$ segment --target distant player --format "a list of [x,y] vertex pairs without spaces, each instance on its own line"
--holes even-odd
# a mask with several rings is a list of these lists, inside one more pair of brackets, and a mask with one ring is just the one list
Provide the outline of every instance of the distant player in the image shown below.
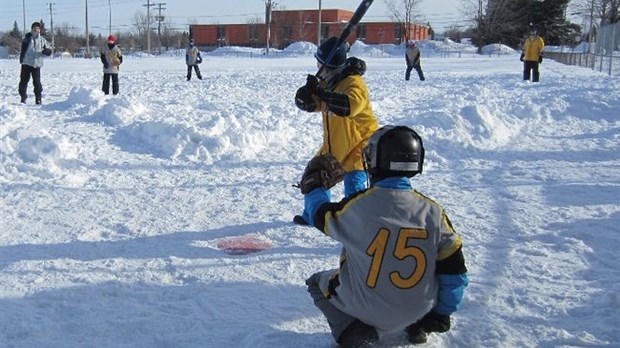
[[116,96],[119,92],[119,81],[118,77],[119,73],[119,67],[123,60],[122,54],[117,44],[117,39],[115,35],[109,35],[107,38],[107,45],[103,47],[100,53],[100,58],[103,65],[103,70],[104,74],[103,77],[102,90],[107,96],[110,91],[110,80],[112,80],[112,93]]
[[421,67],[420,56],[421,56],[420,51],[416,44],[414,40],[409,40],[405,54],[407,69],[406,67],[405,80],[409,81],[411,72],[414,68],[418,75],[418,76],[421,81],[426,81]]
[[539,72],[539,64],[542,63],[543,57],[543,51],[545,46],[544,41],[538,34],[536,28],[532,28],[527,39],[525,41],[523,51],[519,59],[523,62],[523,80],[530,80],[530,75],[533,82],[539,82],[540,73]]
[[187,79],[187,81],[190,81],[192,76],[192,69],[194,70],[198,79],[202,80],[202,76],[198,65],[202,63],[202,58],[199,49],[195,45],[193,40],[190,40],[189,46],[186,50]]
[[27,95],[27,84],[32,76],[36,104],[42,104],[42,94],[43,88],[40,80],[41,68],[43,65],[43,56],[50,56],[52,51],[47,41],[41,34],[41,25],[38,21],[31,24],[31,32],[27,33],[23,39],[21,44],[20,59],[21,68],[20,73],[20,80],[18,88],[18,92],[21,98],[21,103],[26,103]]
[[306,280],[309,293],[326,318],[334,338],[342,347],[365,347],[378,341],[379,333],[405,329],[410,342],[416,344],[426,342],[428,332],[447,332],[451,326],[450,315],[456,311],[463,297],[468,280],[461,238],[455,231],[445,211],[439,204],[414,190],[409,178],[422,172],[424,157],[423,141],[416,132],[405,126],[385,126],[374,132],[364,152],[371,188],[347,197],[337,203],[330,203],[327,190],[341,180],[344,172],[332,155],[319,156],[310,161],[300,184],[301,191],[305,194],[305,207],[310,217],[309,222],[328,236],[343,243],[339,268],[317,273]]

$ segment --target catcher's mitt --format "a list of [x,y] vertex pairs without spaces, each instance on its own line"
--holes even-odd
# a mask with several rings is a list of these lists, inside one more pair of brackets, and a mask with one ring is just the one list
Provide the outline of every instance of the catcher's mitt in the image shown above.
[[297,187],[300,189],[302,194],[306,194],[316,188],[321,187],[325,189],[329,189],[343,180],[346,173],[345,171],[337,159],[332,154],[327,154],[323,155],[317,156],[310,160],[306,167],[301,180]]

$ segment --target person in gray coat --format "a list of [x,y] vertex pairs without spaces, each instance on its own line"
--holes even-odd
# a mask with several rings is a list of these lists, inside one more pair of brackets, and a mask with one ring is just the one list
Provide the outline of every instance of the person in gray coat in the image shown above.
[[192,71],[193,68],[196,73],[198,79],[202,80],[202,76],[198,64],[202,64],[202,58],[199,49],[195,45],[193,40],[190,40],[189,46],[186,50],[187,77],[187,81],[191,81]]
[[117,39],[115,35],[112,34],[107,37],[107,45],[103,47],[100,53],[100,58],[103,65],[103,71],[104,73],[103,78],[102,91],[107,95],[109,94],[110,82],[110,78],[112,81],[112,90],[114,95],[119,94],[119,82],[118,77],[119,71],[119,67],[123,60],[122,54],[116,43]]
[[41,24],[35,21],[31,26],[31,32],[26,34],[22,41],[20,55],[20,61],[21,67],[18,91],[21,98],[21,103],[26,103],[27,95],[27,86],[31,76],[32,77],[36,104],[41,104],[42,100],[42,94],[43,88],[40,79],[40,69],[43,64],[43,56],[50,56],[52,51],[47,41],[41,34]]
[[420,80],[424,82],[425,78],[423,72],[421,68],[420,59],[420,51],[413,40],[409,40],[407,48],[405,54],[407,67],[406,72],[405,78],[408,82],[412,69],[415,69],[418,74]]

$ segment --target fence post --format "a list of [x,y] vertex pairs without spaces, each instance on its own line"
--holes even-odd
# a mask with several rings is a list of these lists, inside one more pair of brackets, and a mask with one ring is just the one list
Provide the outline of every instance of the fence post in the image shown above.
[[[608,75],[611,76],[612,74],[612,66],[614,58],[613,53],[613,52],[615,48],[615,38],[616,30],[611,30],[612,35],[610,43],[609,56],[609,66]],[[613,28],[611,29],[615,29],[617,28]]]

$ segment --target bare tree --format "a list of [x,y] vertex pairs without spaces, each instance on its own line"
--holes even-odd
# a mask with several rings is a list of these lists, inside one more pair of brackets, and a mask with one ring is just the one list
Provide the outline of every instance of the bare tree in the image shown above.
[[423,0],[384,0],[389,12],[393,19],[402,25],[405,29],[405,41],[409,40],[409,34],[411,29],[411,25],[417,20],[419,20],[421,16],[415,12]]
[[138,40],[139,46],[141,50],[145,50],[145,47],[148,45],[147,40],[147,34],[149,30],[152,31],[152,28],[149,28],[149,23],[154,23],[155,21],[154,17],[148,19],[147,14],[140,11],[134,12],[133,21],[133,25],[137,31],[138,36]]

